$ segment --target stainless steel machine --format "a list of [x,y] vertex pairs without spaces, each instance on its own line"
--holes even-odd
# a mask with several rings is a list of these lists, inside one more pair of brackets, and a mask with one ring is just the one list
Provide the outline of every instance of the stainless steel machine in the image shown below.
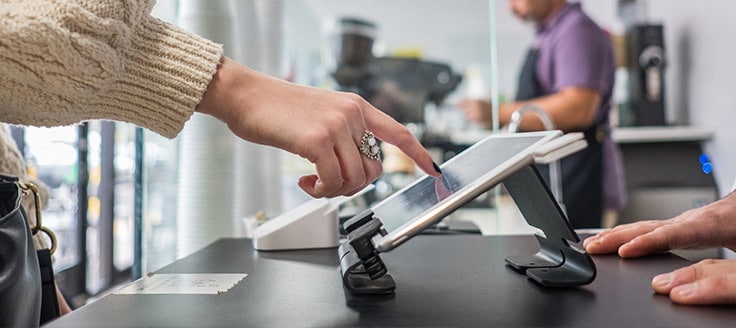
[[357,93],[401,123],[424,123],[424,107],[429,102],[441,103],[460,83],[461,75],[454,73],[448,64],[414,58],[394,57],[374,57],[372,50],[377,25],[369,21],[356,18],[341,18],[332,39],[332,56],[335,62],[332,74],[340,89]]

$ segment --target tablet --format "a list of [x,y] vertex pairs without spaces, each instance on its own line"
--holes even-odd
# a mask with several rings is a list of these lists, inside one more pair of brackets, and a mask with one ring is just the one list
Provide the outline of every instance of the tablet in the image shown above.
[[534,150],[549,141],[563,135],[560,131],[535,132],[491,135],[479,141],[441,165],[443,174],[439,177],[425,176],[395,193],[372,207],[373,217],[379,219],[387,233],[383,235],[379,235],[372,239],[375,248],[381,252],[389,251],[423,230],[440,221],[447,215],[496,185],[520,169],[534,162]]

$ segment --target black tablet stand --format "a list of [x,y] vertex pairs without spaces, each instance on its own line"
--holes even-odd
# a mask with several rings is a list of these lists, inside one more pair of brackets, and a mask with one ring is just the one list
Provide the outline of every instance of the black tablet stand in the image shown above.
[[[544,235],[535,235],[541,248],[536,254],[522,257],[518,256],[506,258],[507,265],[525,274],[540,285],[552,287],[564,287],[584,285],[593,281],[596,275],[596,268],[590,256],[582,250],[570,244],[580,242],[579,238],[570,225],[568,220],[535,166],[531,165],[519,170],[507,178],[503,182],[528,224],[540,229]],[[344,223],[344,228],[348,233],[347,240],[339,246],[340,269],[344,286],[351,294],[392,294],[397,286],[380,257],[371,240],[374,236],[386,234],[379,219],[373,217],[373,211],[367,209]]]
[[507,264],[520,271],[525,272],[527,276],[543,286],[561,287],[585,285],[593,281],[596,275],[596,268],[591,258],[585,251],[574,246],[570,242],[578,243],[580,240],[535,166],[531,165],[518,171],[504,181],[504,185],[514,200],[528,224],[540,229],[545,236],[536,235],[540,248],[539,252],[531,256],[522,257],[518,256],[506,258]]

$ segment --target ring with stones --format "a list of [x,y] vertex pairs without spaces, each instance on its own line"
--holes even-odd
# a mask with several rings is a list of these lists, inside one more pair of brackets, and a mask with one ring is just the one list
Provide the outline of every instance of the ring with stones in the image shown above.
[[380,156],[380,148],[374,134],[370,131],[366,130],[363,135],[360,142],[359,150],[365,155],[369,158],[373,160],[378,160]]

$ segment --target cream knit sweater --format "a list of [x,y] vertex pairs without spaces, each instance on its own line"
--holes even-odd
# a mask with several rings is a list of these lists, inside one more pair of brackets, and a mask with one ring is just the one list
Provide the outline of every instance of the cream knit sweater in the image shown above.
[[0,0],[0,121],[15,124],[42,126],[54,126],[71,124],[90,119],[105,119],[129,122],[145,127],[167,137],[175,137],[193,113],[215,72],[222,57],[222,46],[197,36],[150,16],[154,0]]

